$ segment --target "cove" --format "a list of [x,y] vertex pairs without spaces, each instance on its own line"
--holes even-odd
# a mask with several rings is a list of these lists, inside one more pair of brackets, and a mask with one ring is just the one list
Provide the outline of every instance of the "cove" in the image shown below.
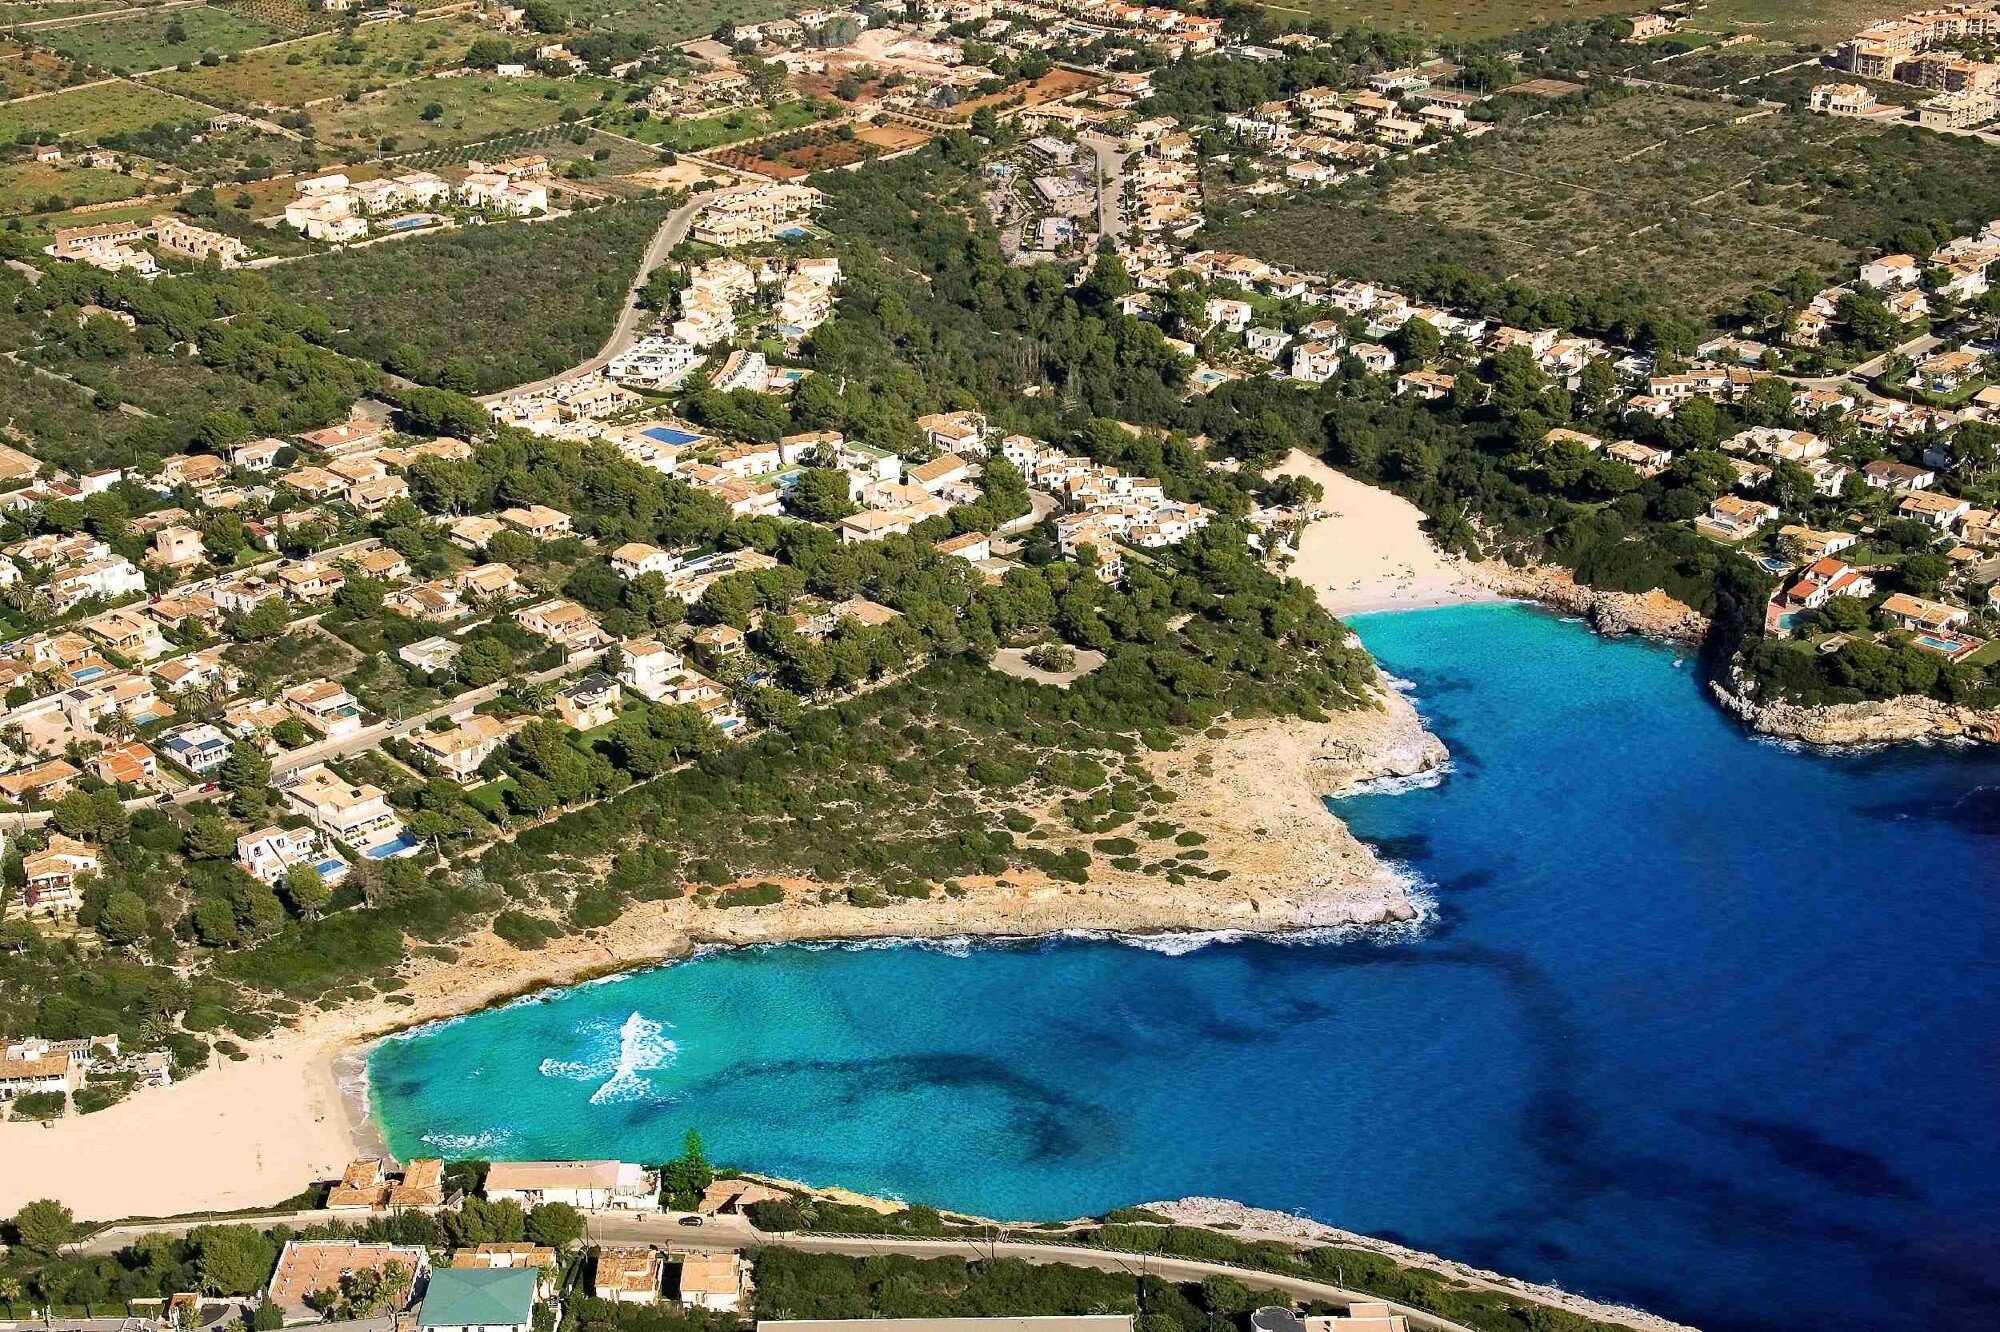
[[1302,942],[1061,940],[979,947],[773,948],[724,953],[552,994],[382,1042],[370,1060],[373,1109],[397,1154],[665,1158],[698,1125],[717,1159],[755,1170],[1010,1218],[1059,1218],[1198,1192],[1289,1210],[1722,1331],[1844,1324],[1884,1330],[2000,1325],[2000,863],[2000,754],[1940,748],[1825,756],[1749,739],[1700,698],[1688,661],[1517,606],[1491,605],[1362,617],[1355,625],[1386,668],[1408,682],[1455,764],[1435,787],[1339,801],[1340,817],[1429,886],[1437,911],[1421,933]]

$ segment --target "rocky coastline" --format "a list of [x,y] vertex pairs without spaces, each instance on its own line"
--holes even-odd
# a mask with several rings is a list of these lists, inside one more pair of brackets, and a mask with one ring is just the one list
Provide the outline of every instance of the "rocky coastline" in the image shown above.
[[1465,565],[1469,577],[1498,595],[1532,601],[1581,618],[1595,630],[1608,636],[1632,634],[1678,643],[1699,644],[1709,630],[1709,618],[1659,589],[1638,593],[1601,590],[1578,583],[1569,571],[1549,565],[1532,564],[1519,567],[1489,561]]
[[1919,742],[1952,742],[2000,743],[2000,711],[1971,709],[1924,696],[1908,695],[1857,703],[1807,706],[1776,700],[1762,703],[1747,694],[1741,683],[1716,680],[1710,684],[1716,703],[1758,735],[1820,747],[1837,748]]

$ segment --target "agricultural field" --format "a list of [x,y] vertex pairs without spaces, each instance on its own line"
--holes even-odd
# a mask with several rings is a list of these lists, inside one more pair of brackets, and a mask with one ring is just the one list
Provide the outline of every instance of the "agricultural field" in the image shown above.
[[817,171],[847,166],[881,154],[884,148],[850,129],[845,138],[827,127],[815,127],[771,137],[745,148],[732,148],[712,155],[712,160],[737,169],[785,180],[798,179]]
[[283,46],[239,54],[211,67],[199,66],[187,72],[169,69],[151,77],[153,82],[209,102],[238,109],[249,107],[296,107],[322,99],[339,97],[351,90],[377,88],[433,70],[458,65],[476,38],[492,31],[468,20],[454,18],[420,23],[376,23],[359,28],[353,33],[328,33]]
[[274,288],[292,299],[324,304],[344,331],[336,340],[337,349],[376,363],[393,360],[419,378],[434,378],[447,359],[461,359],[472,368],[480,393],[511,387],[574,365],[596,351],[616,320],[643,253],[670,206],[664,202],[636,201],[532,224],[459,228],[445,233],[307,258],[265,271]]
[[588,117],[602,109],[606,93],[615,95],[622,86],[610,80],[582,77],[558,80],[537,76],[510,79],[484,73],[451,78],[421,79],[352,101],[333,101],[312,109],[313,130],[322,145],[339,154],[380,152],[384,139],[394,141],[393,153],[442,149],[557,124],[568,110]]
[[643,120],[636,109],[619,112],[602,122],[605,129],[643,142],[680,152],[694,152],[732,144],[750,138],[802,128],[835,114],[836,108],[812,98],[800,98],[761,107],[745,107],[714,116],[695,118],[671,118],[647,115]]
[[1686,316],[1710,315],[1804,267],[1829,272],[1915,218],[1939,216],[1974,227],[1984,221],[2000,188],[2000,152],[1975,141],[1783,113],[1748,117],[1740,107],[1639,93],[1583,113],[1518,120],[1379,181],[1362,181],[1323,199],[1259,208],[1223,224],[1210,240],[1279,262],[1412,285],[1450,264],[1494,280],[1514,278],[1541,290],[1586,293],[1633,287]]
[[24,101],[0,104],[0,139],[14,140],[22,130],[55,131],[66,143],[93,144],[106,135],[135,132],[162,121],[173,123],[207,118],[212,112],[197,104],[152,88],[127,82],[111,82],[80,87]]
[[0,216],[64,211],[71,208],[133,197],[143,192],[144,183],[117,172],[65,165],[24,161],[0,165]]
[[341,25],[345,16],[342,12],[320,6],[316,0],[209,0],[213,4],[252,19],[289,36],[296,36],[325,31]]
[[661,43],[676,43],[708,35],[725,23],[753,23],[785,16],[795,7],[786,0],[573,0],[563,7],[577,26],[599,31],[634,34]]
[[85,60],[121,73],[147,71],[201,59],[205,54],[225,55],[278,40],[284,35],[262,23],[227,10],[204,6],[192,6],[88,21],[36,33],[36,42],[73,58]]

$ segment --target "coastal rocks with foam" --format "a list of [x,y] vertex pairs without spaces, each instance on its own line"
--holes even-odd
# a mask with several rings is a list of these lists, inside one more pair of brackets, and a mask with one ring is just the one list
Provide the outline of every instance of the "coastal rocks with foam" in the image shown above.
[[1717,681],[1711,688],[1719,704],[1760,735],[1822,747],[1844,747],[1932,740],[1959,740],[2000,743],[2000,712],[1975,710],[1923,696],[1905,695],[1884,700],[1820,706],[1803,706],[1778,700],[1762,703]]
[[1227,1199],[1199,1196],[1144,1204],[1142,1209],[1182,1225],[1225,1229],[1240,1238],[1291,1240],[1333,1244],[1374,1252],[1410,1266],[1427,1269],[1473,1285],[1500,1290],[1590,1318],[1648,1332],[1696,1332],[1692,1328],[1639,1309],[1600,1302],[1551,1286],[1527,1282],[1387,1241],[1334,1227],[1294,1214],[1250,1206]]
[[1599,590],[1577,583],[1569,571],[1538,564],[1517,568],[1491,562],[1466,566],[1470,575],[1492,591],[1508,596],[1531,600],[1582,618],[1599,632],[1611,636],[1634,634],[1671,641],[1698,643],[1705,637],[1710,623],[1706,616],[1658,589],[1640,593]]

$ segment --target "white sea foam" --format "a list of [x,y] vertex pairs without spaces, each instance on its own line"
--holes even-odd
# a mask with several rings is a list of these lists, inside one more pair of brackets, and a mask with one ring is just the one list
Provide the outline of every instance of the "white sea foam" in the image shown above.
[[1358,782],[1334,798],[1343,800],[1358,796],[1397,795],[1440,786],[1454,770],[1453,762],[1447,761],[1420,772],[1406,775],[1386,775]]
[[458,1134],[443,1132],[433,1132],[422,1135],[422,1141],[450,1155],[465,1155],[474,1154],[504,1145],[512,1136],[508,1129],[491,1129],[476,1133]]
[[617,1103],[649,1098],[653,1093],[653,1085],[646,1074],[672,1065],[678,1059],[678,1044],[665,1035],[667,1024],[649,1019],[634,1010],[619,1028],[616,1064],[611,1076],[594,1091],[590,1098],[591,1104]]

